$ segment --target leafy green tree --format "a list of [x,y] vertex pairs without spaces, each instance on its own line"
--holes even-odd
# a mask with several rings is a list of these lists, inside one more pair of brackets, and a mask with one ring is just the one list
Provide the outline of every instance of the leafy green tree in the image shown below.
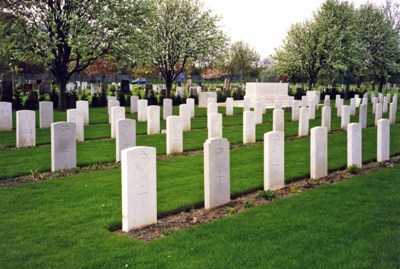
[[360,33],[358,30],[356,10],[353,5],[346,1],[332,0],[326,0],[316,14],[314,19],[320,35],[320,44],[319,46],[322,50],[324,61],[324,72],[333,75],[342,74],[348,89],[351,79],[359,78],[365,70],[363,70],[362,60],[365,53],[365,49],[361,40]]
[[279,75],[286,75],[289,77],[302,77],[308,80],[308,88],[311,89],[312,85],[317,81],[318,75],[325,62],[324,53],[321,46],[321,28],[316,25],[314,21],[305,21],[292,25],[285,39],[281,48],[277,49],[272,57],[272,59],[276,61],[276,68]]
[[363,63],[364,67],[372,77],[376,78],[379,83],[379,91],[381,91],[389,76],[397,73],[400,71],[397,62],[399,58],[399,41],[398,34],[393,26],[391,21],[387,19],[383,10],[371,4],[365,4],[360,7],[358,11],[358,26],[357,28],[360,33],[361,41],[366,50],[363,59]]
[[205,10],[199,0],[153,0],[153,15],[149,16],[144,38],[139,45],[139,50],[145,53],[143,59],[158,67],[165,81],[167,90],[167,96],[169,97],[171,93],[173,83],[190,63],[203,62],[210,62],[218,56],[225,47],[226,39],[224,34],[217,25],[219,18],[212,14],[210,10]]
[[243,77],[250,73],[253,69],[257,67],[260,60],[260,55],[252,48],[251,48],[249,44],[243,41],[237,41],[230,46],[229,52],[229,56],[228,69],[232,76],[236,74],[241,76],[240,77],[241,84]]
[[145,20],[146,10],[144,3],[148,1],[140,0],[98,0],[94,1],[86,0],[2,0],[0,4],[0,11],[18,18],[15,22],[22,23],[21,29],[23,34],[19,40],[13,40],[14,44],[13,47],[22,48],[22,43],[28,45],[31,51],[41,59],[48,67],[59,85],[59,110],[66,110],[66,85],[71,76],[84,70],[97,59],[107,54],[112,50],[121,49],[128,39],[134,39],[139,25]]

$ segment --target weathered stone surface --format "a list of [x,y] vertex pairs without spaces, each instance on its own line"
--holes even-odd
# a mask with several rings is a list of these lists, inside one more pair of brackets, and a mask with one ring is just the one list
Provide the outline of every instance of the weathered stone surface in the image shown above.
[[335,108],[338,108],[338,100],[342,98],[341,97],[338,93],[336,96],[335,103]]
[[298,136],[308,136],[309,132],[309,108],[305,107],[301,107],[300,109],[299,122]]
[[122,192],[122,230],[125,232],[158,222],[157,221],[157,199],[156,176],[156,149],[152,147],[132,147],[122,151],[121,156]]
[[347,126],[350,122],[350,107],[347,105],[343,105],[341,115],[342,113],[341,120],[341,128],[344,130],[348,129],[347,128]]
[[368,105],[366,104],[362,104],[361,106],[360,104],[359,118],[359,122],[361,126],[361,128],[366,128],[367,126],[367,111]]
[[251,111],[245,111],[243,114],[243,144],[255,143],[256,139],[256,129],[255,116],[255,112]]
[[117,119],[116,130],[116,162],[120,162],[121,160],[121,154],[122,150],[136,146],[136,121],[133,119],[119,119],[118,121]]
[[375,112],[375,126],[377,126],[379,120],[382,119],[382,105],[381,103],[377,103],[376,105]]
[[281,109],[274,109],[273,114],[273,131],[285,132],[284,131],[284,111]]
[[350,115],[352,116],[356,115],[356,100],[355,98],[351,98],[350,101]]
[[226,116],[232,116],[234,111],[234,105],[233,98],[229,97],[227,98],[226,99]]
[[138,96],[131,96],[130,99],[130,112],[131,114],[139,112],[138,111],[138,100],[139,100]]
[[116,136],[117,121],[123,119],[125,119],[125,107],[116,106],[111,108],[111,138],[115,138]]
[[275,100],[274,105],[274,109],[282,109],[282,102],[279,100]]
[[328,175],[328,162],[327,158],[328,154],[327,141],[327,127],[315,127],[311,129],[311,143],[310,150],[311,148],[310,164],[311,178],[316,179],[324,177]]
[[309,119],[313,120],[314,118],[315,120],[316,112],[316,106],[315,101],[316,100],[313,99],[309,100]]
[[321,125],[321,126],[326,127],[328,132],[332,131],[331,130],[331,108],[329,106],[325,106],[322,108]]
[[193,98],[187,98],[186,100],[186,104],[190,106],[191,114],[191,118],[194,118],[195,116],[195,99]]
[[284,186],[284,133],[279,131],[272,131],[264,134],[264,190],[272,190],[272,191],[283,188]]
[[391,125],[396,124],[396,113],[397,111],[395,109],[395,105],[394,103],[390,103],[389,114],[389,120]]
[[337,117],[341,117],[342,115],[343,99],[339,98],[337,101]]
[[360,123],[352,123],[348,125],[347,130],[347,165],[348,167],[353,166],[362,167],[362,128]]
[[53,122],[53,102],[47,101],[43,101],[39,102],[39,127],[42,128],[49,128]]
[[148,106],[147,113],[148,113],[147,118],[147,134],[150,135],[159,134],[160,132],[160,107],[158,106]]
[[10,102],[0,102],[0,131],[5,131],[12,130],[12,103]]
[[373,97],[372,100],[372,113],[375,114],[376,114],[376,105],[378,102],[378,98],[377,97]]
[[386,161],[390,159],[390,124],[389,120],[385,119],[379,119],[377,125],[377,161],[380,162]]
[[166,98],[164,99],[163,100],[163,118],[165,121],[167,117],[172,116],[172,99]]
[[[117,106],[117,107],[120,106],[120,102],[117,100],[112,100],[114,99],[108,101],[108,108],[109,122],[111,125],[111,108]],[[110,95],[109,97],[111,97]]]
[[387,113],[388,111],[388,101],[387,97],[383,97],[382,111],[383,113]]
[[299,119],[300,102],[299,100],[293,100],[292,103],[292,109],[291,120],[294,121],[298,121]]
[[16,112],[16,147],[18,148],[29,147],[35,147],[36,145],[36,132],[35,128],[36,124],[35,115],[35,111],[27,110],[21,110]]
[[67,111],[67,122],[70,122],[75,123],[76,136],[76,140],[80,142],[83,142],[84,140],[84,122],[83,117],[77,109],[70,109],[68,110]]
[[190,106],[186,104],[181,104],[179,107],[179,114],[181,118],[182,122],[183,131],[190,131],[191,129],[191,121]]
[[76,168],[76,136],[75,123],[71,122],[57,122],[51,124],[51,171],[53,172],[61,170],[70,169]]
[[138,122],[146,122],[147,120],[147,116],[148,100],[146,99],[142,99],[138,100]]
[[244,97],[243,106],[243,112],[250,111],[251,103],[251,97],[247,96]]
[[256,101],[255,104],[254,110],[255,114],[255,118],[256,124],[262,124],[263,120],[263,102],[261,101]]
[[212,114],[208,114],[208,139],[215,138],[221,138],[222,136],[222,114],[218,113],[210,113]]
[[208,139],[204,144],[204,192],[205,208],[208,209],[220,206],[230,202],[230,148],[229,141],[223,138],[214,138],[212,139]]
[[166,129],[167,153],[168,155],[176,153],[182,153],[183,151],[183,136],[182,119],[178,116],[171,116],[167,118]]
[[81,100],[76,102],[76,108],[83,117],[85,127],[89,125],[89,102],[87,101]]

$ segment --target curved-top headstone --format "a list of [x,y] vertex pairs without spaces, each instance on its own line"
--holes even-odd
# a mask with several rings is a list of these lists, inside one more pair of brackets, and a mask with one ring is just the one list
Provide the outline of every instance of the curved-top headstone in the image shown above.
[[35,111],[25,110],[21,110],[16,112],[16,144],[17,148],[28,147],[32,147],[36,146],[36,132],[35,128],[36,124],[35,115]]
[[57,122],[51,124],[51,169],[53,172],[56,171],[68,169],[72,169],[76,167],[76,136],[75,123],[71,122]]
[[12,103],[10,102],[0,102],[0,131],[5,131],[12,130]]

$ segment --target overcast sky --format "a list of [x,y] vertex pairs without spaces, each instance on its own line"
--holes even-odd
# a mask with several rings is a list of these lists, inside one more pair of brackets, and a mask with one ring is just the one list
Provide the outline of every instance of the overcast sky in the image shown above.
[[[274,52],[274,48],[281,46],[282,41],[285,37],[288,30],[292,24],[303,20],[312,18],[313,12],[319,9],[324,0],[203,0],[205,6],[221,17],[221,24],[225,32],[230,38],[231,42],[242,40],[251,45],[255,50],[259,52],[262,58],[266,57]],[[369,2],[366,0],[354,0],[352,1],[356,6]],[[372,0],[368,1],[381,6],[386,0]]]

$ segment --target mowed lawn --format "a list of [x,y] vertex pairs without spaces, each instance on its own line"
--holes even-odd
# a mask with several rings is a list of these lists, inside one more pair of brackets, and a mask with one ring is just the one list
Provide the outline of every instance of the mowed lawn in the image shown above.
[[[322,187],[249,210],[243,213],[192,228],[149,243],[145,243],[107,231],[108,227],[120,223],[121,213],[119,177],[107,177],[107,172],[87,174],[16,187],[0,189],[0,239],[0,268],[386,268],[398,268],[400,264],[400,251],[398,247],[400,240],[400,191],[400,165],[371,174],[332,185]],[[174,198],[187,195],[183,193],[163,193],[169,197],[165,207],[161,205],[162,211],[172,210]],[[188,182],[194,178],[188,177]]]

